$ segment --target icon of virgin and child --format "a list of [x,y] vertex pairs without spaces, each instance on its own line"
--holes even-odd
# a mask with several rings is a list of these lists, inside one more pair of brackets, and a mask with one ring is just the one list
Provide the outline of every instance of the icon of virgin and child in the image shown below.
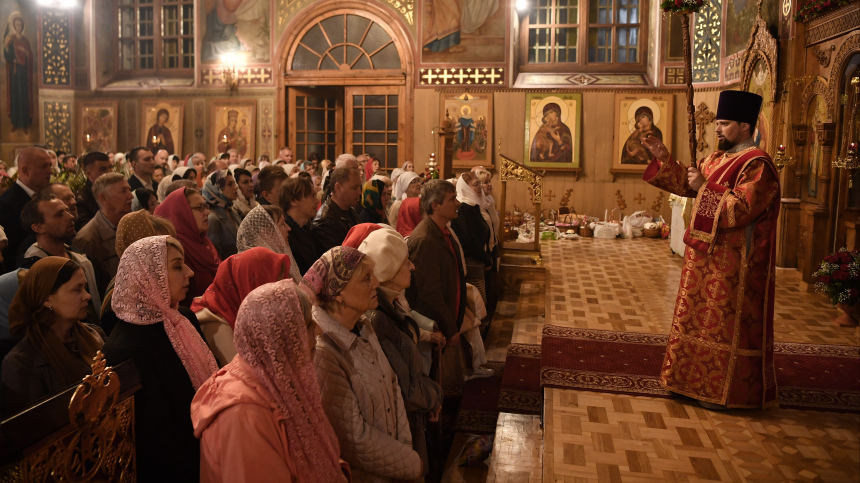
[[663,135],[661,130],[656,126],[654,113],[650,106],[641,106],[636,109],[632,122],[632,129],[622,148],[620,164],[640,164],[644,165],[649,164],[653,157],[649,150],[642,144],[642,140],[650,136],[654,136],[663,142]]

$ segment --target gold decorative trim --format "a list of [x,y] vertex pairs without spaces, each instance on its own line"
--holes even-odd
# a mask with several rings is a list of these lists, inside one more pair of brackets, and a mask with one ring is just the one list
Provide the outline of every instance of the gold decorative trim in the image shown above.
[[[771,90],[774,94],[779,93],[777,79],[777,70],[778,44],[776,39],[768,32],[766,22],[759,14],[751,31],[750,39],[746,50],[743,55],[740,80],[743,89],[748,85],[752,75],[752,70],[758,60],[763,60],[766,64],[769,70],[769,77],[771,85]],[[776,101],[775,97],[772,101]]]
[[499,178],[502,183],[512,178],[526,183],[531,187],[533,204],[541,203],[542,197],[543,176],[535,171],[508,158],[500,154],[501,161],[500,166],[500,173]]
[[846,38],[844,42],[836,53],[831,66],[831,76],[835,79],[840,79],[834,82],[830,82],[829,89],[825,97],[830,113],[830,120],[835,119],[835,108],[837,96],[837,90],[841,81],[842,74],[845,70],[852,56],[860,51],[860,31]]
[[135,436],[134,427],[134,400],[131,396],[119,402],[120,379],[105,363],[103,354],[99,351],[94,359],[93,374],[86,377],[76,390],[70,402],[69,411],[70,424],[58,432],[54,440],[45,442],[21,460],[2,469],[0,478],[3,482],[104,481],[136,482]]
[[418,73],[419,77],[419,85],[423,86],[438,85],[505,85],[505,69],[496,67],[477,67],[475,68],[429,68],[419,69]]

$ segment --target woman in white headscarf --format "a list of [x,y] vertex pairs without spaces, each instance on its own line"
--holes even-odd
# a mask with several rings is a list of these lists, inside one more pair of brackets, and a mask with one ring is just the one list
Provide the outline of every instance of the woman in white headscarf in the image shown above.
[[298,165],[289,163],[283,165],[283,168],[288,177],[292,177],[300,172]]
[[164,177],[158,185],[156,193],[158,198],[159,203],[163,202],[166,196],[167,196],[166,191],[169,185],[173,182],[182,179],[189,179],[196,182],[197,173],[193,168],[185,167],[178,167],[173,171],[172,175]]
[[393,184],[392,199],[394,200],[388,212],[388,219],[391,226],[396,230],[397,222],[400,208],[403,200],[420,196],[420,192],[422,184],[421,179],[416,173],[409,171],[403,171]]

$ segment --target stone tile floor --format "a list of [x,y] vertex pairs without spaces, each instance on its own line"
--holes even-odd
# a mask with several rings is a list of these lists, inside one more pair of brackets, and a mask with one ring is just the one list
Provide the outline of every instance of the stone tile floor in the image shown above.
[[[551,389],[545,392],[545,426],[542,433],[538,416],[501,414],[493,454],[482,467],[464,469],[451,466],[469,435],[457,435],[444,481],[467,482],[710,481],[860,481],[860,415],[794,410],[709,412],[690,402],[579,391]],[[592,329],[668,333],[680,278],[682,258],[670,252],[666,239],[603,240],[587,239],[544,242],[542,250],[547,282],[528,280],[503,295],[485,343],[490,360],[503,361],[508,343],[539,344],[543,323]],[[831,321],[840,313],[821,295],[800,290],[800,274],[794,269],[778,269],[775,308],[775,339],[782,342],[860,345],[860,329],[837,327]]]

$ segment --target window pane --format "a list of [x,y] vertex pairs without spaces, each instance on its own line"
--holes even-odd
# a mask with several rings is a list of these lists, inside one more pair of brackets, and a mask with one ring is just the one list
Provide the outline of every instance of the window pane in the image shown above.
[[353,128],[358,131],[363,130],[363,109],[359,108],[353,108]]
[[124,70],[131,70],[135,68],[134,40],[122,40],[120,43],[120,52],[121,68]]
[[300,44],[296,50],[292,67],[295,70],[316,70],[319,60],[319,56],[318,56]]
[[183,68],[192,68],[194,65],[194,38],[187,38],[183,40]]
[[140,36],[153,36],[153,11],[152,7],[142,7],[138,9],[139,21],[139,26],[138,30]]
[[398,130],[398,111],[397,107],[391,107],[388,109],[387,130],[397,132]]
[[335,111],[331,110],[330,109],[327,113],[327,125],[328,131],[334,131],[335,129],[335,120],[336,116]]
[[577,45],[578,37],[578,28],[560,28],[556,30],[556,35],[555,62],[576,62]]
[[387,149],[387,157],[384,161],[384,167],[389,168],[395,167],[401,164],[398,158],[398,149],[397,145],[389,145]]
[[308,99],[307,97],[307,107],[323,108],[325,107],[325,103],[326,99],[320,98],[309,97]]
[[558,0],[557,16],[556,23],[559,24],[574,24],[578,23],[578,0]]
[[[297,131],[304,131],[306,128],[306,123],[305,119],[306,115],[306,110],[302,108],[296,108],[296,127]],[[299,99],[304,99],[302,98],[296,98]]]
[[301,42],[310,49],[319,54],[327,51],[330,46],[323,33],[319,25],[314,25],[305,35],[302,39]]
[[338,15],[322,21],[321,24],[324,29],[326,34],[333,45],[335,45],[343,42],[344,36],[344,15]]
[[369,95],[366,99],[368,106],[385,106],[385,96],[379,95]]
[[[325,111],[313,109],[308,109],[308,131],[325,131]],[[323,140],[320,140],[321,143]]]
[[179,68],[179,44],[178,39],[163,39],[163,67],[168,68]]
[[139,68],[144,69],[150,69],[154,68],[154,40],[142,40],[138,42],[139,56]]
[[125,38],[129,38],[134,36],[135,27],[134,10],[133,8],[120,8],[119,12],[120,20],[120,37]]
[[365,132],[365,142],[370,143],[379,144],[383,144],[385,141],[385,133],[379,133]]
[[533,28],[529,30],[529,63],[542,63],[549,62],[550,36],[550,28],[543,28],[535,29]]
[[608,28],[595,28],[589,30],[589,62],[597,62],[602,63],[611,61],[612,33],[612,29]]
[[184,5],[182,8],[182,35],[193,35],[193,25],[194,20],[193,9],[193,5]]
[[179,11],[177,6],[166,6],[162,8],[162,35],[167,36],[175,36],[180,34],[179,23]]
[[370,22],[367,18],[355,15],[347,15],[347,42],[359,45]]
[[376,69],[398,69],[401,67],[400,58],[395,45],[391,42],[372,57],[373,67]]
[[385,109],[373,108],[367,108],[365,111],[365,129],[369,131],[385,131],[386,123]]
[[613,15],[612,14],[613,0],[590,0],[589,9],[589,19],[590,23],[607,24],[612,22]]
[[530,13],[529,22],[532,25],[548,24],[550,22],[551,0],[535,0],[534,7]]

